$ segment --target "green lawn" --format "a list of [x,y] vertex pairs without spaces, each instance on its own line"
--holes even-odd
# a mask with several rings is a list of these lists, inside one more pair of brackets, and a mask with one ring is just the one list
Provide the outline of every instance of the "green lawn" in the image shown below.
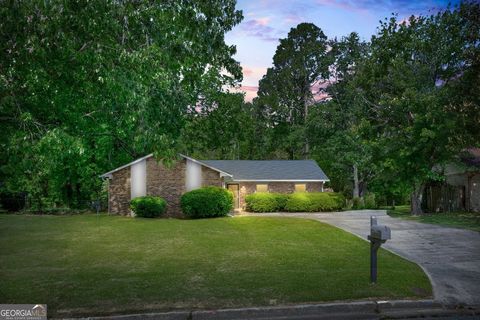
[[427,277],[418,266],[386,251],[381,251],[379,257],[379,285],[369,285],[369,247],[368,243],[348,233],[315,221],[291,218],[245,217],[198,220],[156,219],[149,220],[101,215],[63,216],[29,216],[0,214],[0,302],[5,303],[47,303],[50,316],[58,316],[133,312],[137,311],[250,306],[371,298],[419,298],[431,295],[431,286]]
[[473,230],[480,232],[480,213],[457,212],[455,213],[442,213],[426,214],[419,216],[412,216],[410,213],[410,206],[396,206],[394,210],[386,208],[388,214],[392,217],[408,219],[420,222],[432,224],[436,224],[445,226],[454,227]]

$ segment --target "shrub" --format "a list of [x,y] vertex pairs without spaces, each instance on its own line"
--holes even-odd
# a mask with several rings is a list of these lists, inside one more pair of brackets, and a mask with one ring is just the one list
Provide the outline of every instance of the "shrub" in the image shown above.
[[363,209],[364,209],[364,199],[359,197],[354,197],[352,200],[352,209],[356,210]]
[[273,212],[277,211],[300,212],[334,211],[341,210],[345,203],[345,199],[342,194],[321,192],[313,193],[300,192],[298,193],[289,194],[269,193],[257,193],[251,194],[246,197],[247,210],[254,212]]
[[364,200],[364,208],[369,209],[375,209],[378,207],[376,203],[376,197],[374,193],[369,193],[365,195]]
[[288,199],[288,194],[273,193],[260,192],[247,195],[245,199],[246,203],[247,211],[256,212],[267,212],[284,211],[285,206]]
[[183,212],[187,217],[194,218],[202,218],[226,216],[233,207],[233,194],[228,190],[218,187],[206,187],[194,190],[193,190],[182,195],[181,200],[181,207]]
[[165,212],[166,208],[166,202],[163,198],[159,197],[151,196],[142,196],[144,197],[139,197],[132,199],[130,203],[130,207],[137,217],[152,218],[157,217],[161,215]]
[[343,195],[335,193],[315,192],[317,193],[294,193],[289,196],[287,202],[285,206],[285,210],[291,212],[309,212],[330,211],[334,211],[341,210],[345,203]]

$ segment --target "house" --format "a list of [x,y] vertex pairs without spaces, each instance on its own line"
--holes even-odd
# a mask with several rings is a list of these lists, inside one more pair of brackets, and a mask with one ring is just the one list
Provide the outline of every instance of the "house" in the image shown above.
[[445,180],[441,183],[433,182],[427,185],[424,196],[424,206],[427,212],[444,212],[467,211],[480,212],[480,148],[470,148],[458,157],[458,163],[452,163],[447,165],[444,169]]
[[255,192],[268,192],[291,193],[295,191],[314,192],[322,192],[324,183],[330,180],[314,160],[198,160],[182,155],[180,160],[173,167],[168,168],[155,160],[152,154],[150,154],[104,174],[100,176],[109,181],[108,194],[109,192],[108,209],[109,213],[125,215],[130,213],[129,204],[130,200],[136,197],[147,195],[159,196],[167,200],[167,216],[181,216],[180,201],[181,195],[188,191],[205,186],[217,186],[226,188],[234,193],[234,209],[239,210],[245,209],[245,196]]

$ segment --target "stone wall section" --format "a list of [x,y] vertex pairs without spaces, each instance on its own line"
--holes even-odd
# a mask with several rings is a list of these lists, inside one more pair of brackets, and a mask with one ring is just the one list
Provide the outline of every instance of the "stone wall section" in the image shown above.
[[109,213],[112,214],[126,215],[130,214],[130,210],[129,205],[131,196],[130,175],[130,166],[120,170],[112,173],[112,179],[109,180]]

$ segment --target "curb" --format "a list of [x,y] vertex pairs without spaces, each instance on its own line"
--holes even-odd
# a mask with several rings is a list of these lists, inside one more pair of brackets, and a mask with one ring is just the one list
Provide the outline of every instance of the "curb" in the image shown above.
[[228,309],[171,312],[159,313],[150,313],[96,317],[76,318],[76,320],[136,320],[140,319],[163,320],[231,320],[252,319],[256,320],[269,319],[387,319],[438,317],[480,317],[480,309],[476,307],[464,308],[459,309],[454,306],[446,306],[434,300],[396,300],[392,301],[361,301],[332,303],[310,304],[287,306],[263,307]]

